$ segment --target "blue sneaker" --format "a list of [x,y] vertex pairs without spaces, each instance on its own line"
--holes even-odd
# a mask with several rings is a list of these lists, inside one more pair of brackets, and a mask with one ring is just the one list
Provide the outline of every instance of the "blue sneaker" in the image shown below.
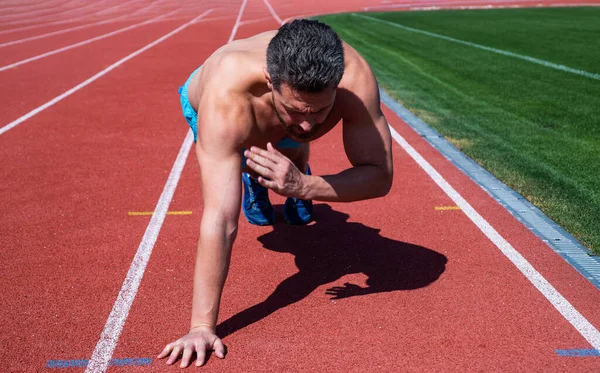
[[[308,223],[312,220],[313,209],[313,205],[312,200],[303,200],[295,198],[287,198],[287,199],[284,205],[284,217],[286,221],[290,224],[299,225],[304,225]],[[306,175],[311,175],[310,166],[307,163],[306,168]]]
[[244,193],[242,206],[244,215],[251,224],[263,226],[268,225],[272,225],[274,222],[274,210],[268,196],[268,189],[259,184],[259,182],[250,177],[249,173],[242,173],[242,177]]

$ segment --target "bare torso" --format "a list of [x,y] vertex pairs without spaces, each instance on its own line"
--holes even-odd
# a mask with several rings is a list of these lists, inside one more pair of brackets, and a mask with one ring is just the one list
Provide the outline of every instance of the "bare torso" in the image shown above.
[[[243,106],[245,115],[236,125],[240,127],[237,135],[240,147],[258,146],[264,148],[267,142],[275,143],[284,138],[286,134],[278,119],[271,103],[270,90],[267,86],[263,69],[266,65],[266,48],[277,31],[268,31],[247,39],[237,40],[222,47],[210,56],[189,84],[188,96],[191,104],[195,111],[212,110],[215,94],[227,100],[229,104],[233,103]],[[355,109],[360,100],[354,93],[366,79],[373,79],[369,66],[359,54],[348,44],[344,43],[345,71],[337,90],[334,106],[313,139],[318,138],[330,130],[353,109]],[[203,126],[216,126],[220,123],[204,123],[199,115],[198,128],[200,133]]]

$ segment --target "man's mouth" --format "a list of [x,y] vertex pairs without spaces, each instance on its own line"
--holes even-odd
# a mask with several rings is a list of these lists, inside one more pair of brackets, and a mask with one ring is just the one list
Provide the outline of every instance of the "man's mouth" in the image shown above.
[[290,138],[297,140],[306,141],[313,137],[314,135],[317,131],[320,126],[320,124],[315,124],[311,130],[307,131],[302,130],[301,128],[297,126],[289,127],[284,126]]

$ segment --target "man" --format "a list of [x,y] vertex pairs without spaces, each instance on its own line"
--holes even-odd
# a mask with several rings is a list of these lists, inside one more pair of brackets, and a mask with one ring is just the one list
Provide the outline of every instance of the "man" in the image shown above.
[[[240,206],[249,222],[260,225],[274,224],[273,209],[268,198],[268,189],[288,198],[284,206],[284,217],[291,224],[305,224],[312,219],[312,200],[347,202],[385,196],[390,189],[393,175],[390,132],[381,110],[376,79],[365,60],[326,25],[317,21],[297,20],[283,26],[277,31],[267,32],[223,46],[207,59],[203,66],[194,72],[180,91],[183,111],[194,133],[196,144],[195,148],[201,172],[201,186],[204,206],[195,268],[191,326],[189,333],[173,343],[168,344],[158,357],[170,356],[166,364],[173,364],[182,353],[181,367],[188,366],[193,352],[197,353],[197,366],[203,365],[207,352],[213,350],[220,359],[225,357],[225,347],[215,332],[221,296],[229,266],[232,246],[236,237]],[[308,163],[308,143],[330,131],[341,119],[343,123],[343,139],[345,151],[352,167],[336,175],[312,176]],[[241,182],[244,190],[242,202]]]

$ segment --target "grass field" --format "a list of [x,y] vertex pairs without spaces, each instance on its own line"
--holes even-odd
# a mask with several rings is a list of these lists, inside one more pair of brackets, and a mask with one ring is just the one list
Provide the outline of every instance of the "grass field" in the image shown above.
[[382,88],[442,134],[456,146],[532,202],[596,253],[600,250],[600,8],[538,8],[533,9],[460,10],[456,11],[377,13],[333,15],[318,18],[334,27],[341,37],[356,48],[370,63]]

